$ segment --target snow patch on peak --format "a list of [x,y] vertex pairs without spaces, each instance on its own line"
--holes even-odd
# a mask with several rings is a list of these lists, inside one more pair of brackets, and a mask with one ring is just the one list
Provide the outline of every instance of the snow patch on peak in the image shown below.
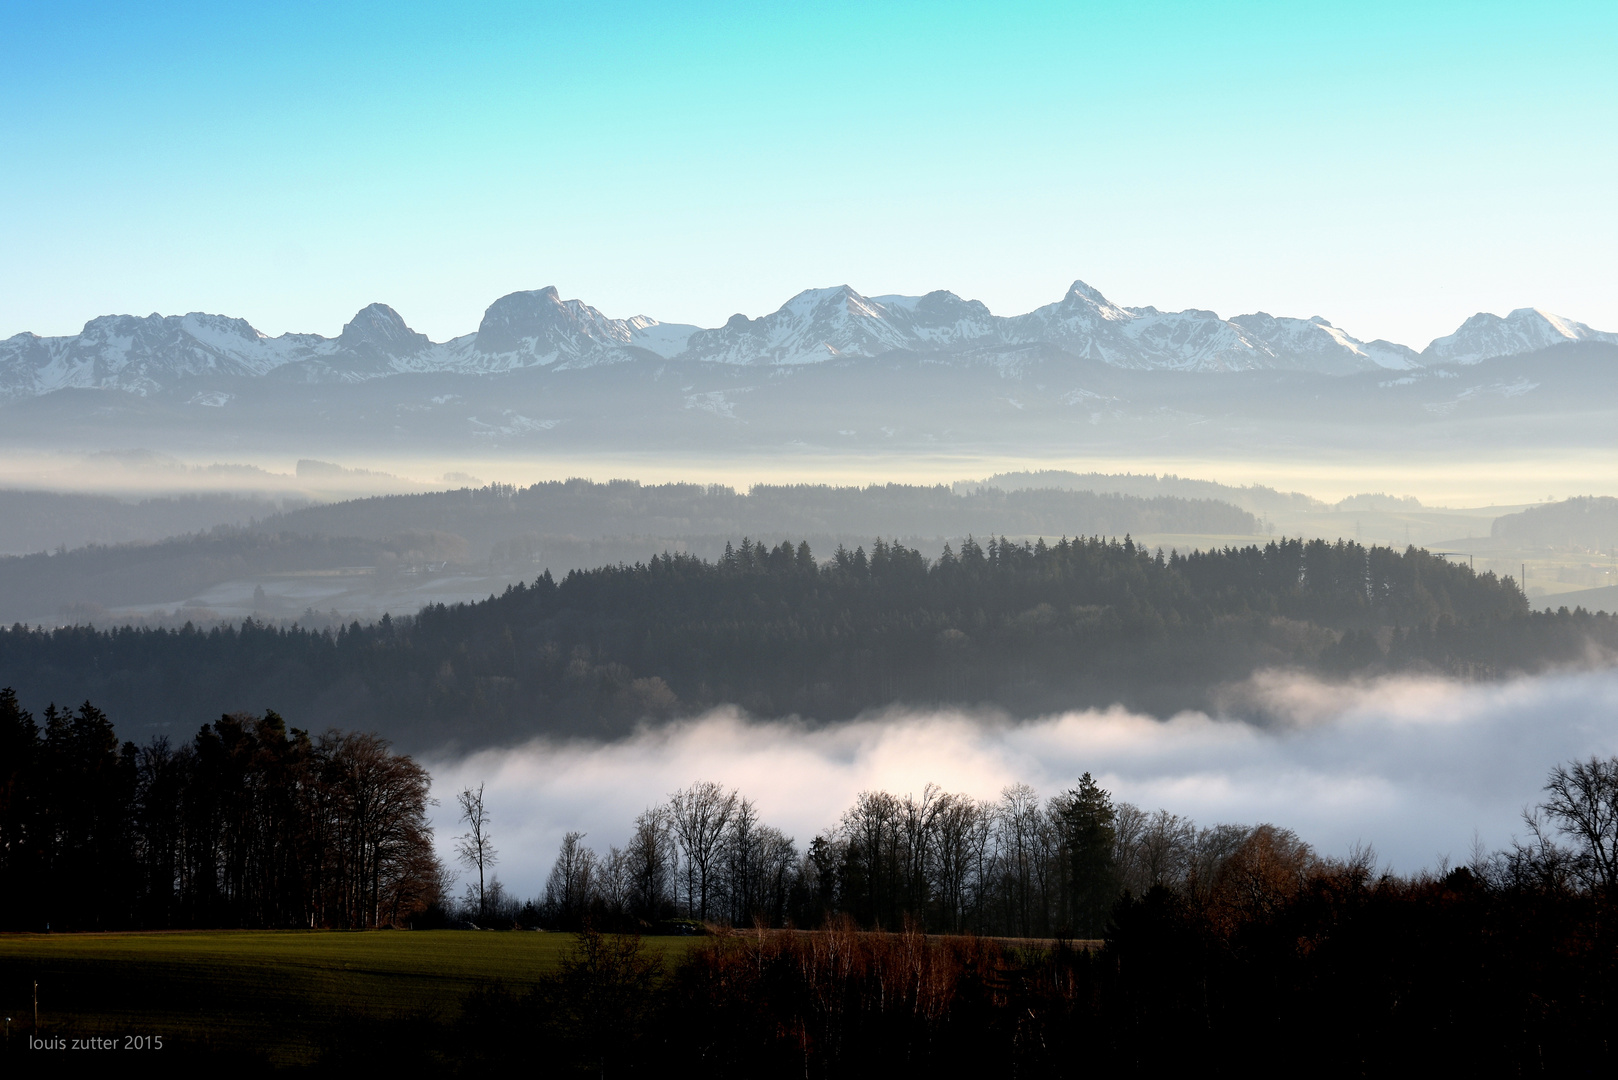
[[995,336],[997,322],[981,302],[965,300],[942,289],[920,297],[893,295],[871,298],[844,285],[800,292],[775,312],[752,321],[736,315],[723,328],[695,332],[681,358],[731,364],[795,365],[834,358],[873,357],[897,351],[950,349]]
[[1275,359],[1275,366],[1337,374],[1380,368],[1404,369],[1419,364],[1413,350],[1383,342],[1374,349],[1319,316],[1304,319],[1272,316],[1264,312],[1233,317],[1229,322],[1240,327],[1249,338],[1262,343]]

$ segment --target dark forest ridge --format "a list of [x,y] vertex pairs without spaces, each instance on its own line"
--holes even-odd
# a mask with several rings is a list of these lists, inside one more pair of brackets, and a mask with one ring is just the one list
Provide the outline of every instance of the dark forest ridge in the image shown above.
[[1485,678],[1587,660],[1591,649],[1618,650],[1618,619],[1579,612],[1532,616],[1517,584],[1419,550],[1291,540],[1182,555],[1143,550],[1128,540],[968,541],[937,560],[885,540],[816,562],[807,543],[741,544],[713,563],[683,554],[569,574],[558,584],[549,573],[477,603],[425,608],[415,617],[327,632],[270,629],[248,622],[239,629],[169,631],[13,628],[0,634],[0,680],[31,704],[87,696],[103,705],[130,737],[164,730],[180,736],[224,712],[274,707],[318,730],[330,724],[379,732],[409,749],[509,744],[542,734],[611,738],[654,722],[732,703],[760,716],[796,715],[826,723],[892,704],[990,706],[1019,715],[1120,703],[1165,715],[1189,707],[1217,710],[1231,685],[1264,668],[1284,667],[1330,674],[1429,671]]

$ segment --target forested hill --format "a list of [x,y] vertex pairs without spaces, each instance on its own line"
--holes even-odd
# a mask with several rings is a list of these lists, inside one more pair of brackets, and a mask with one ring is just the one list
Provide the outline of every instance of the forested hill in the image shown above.
[[815,561],[807,544],[741,544],[716,563],[679,555],[538,580],[478,603],[425,608],[416,617],[322,633],[255,626],[211,632],[76,628],[0,631],[0,685],[14,685],[25,703],[88,698],[104,704],[127,738],[167,729],[182,737],[226,711],[274,708],[305,726],[376,730],[413,749],[455,741],[465,747],[510,742],[541,733],[610,737],[635,726],[731,702],[760,715],[795,714],[825,722],[889,704],[987,703],[1017,714],[1118,702],[1163,713],[1213,703],[1221,685],[1274,665],[1337,673],[1418,669],[1487,676],[1580,658],[1591,642],[1618,648],[1618,623],[1606,616],[1530,614],[1518,585],[1423,552],[1293,540],[1184,555],[1139,549],[1128,539],[968,543],[932,562],[902,545],[882,542]]
[[727,486],[674,483],[647,486],[628,479],[602,483],[575,479],[522,486],[492,485],[477,489],[357,499],[270,516],[258,524],[265,531],[387,540],[406,530],[434,530],[464,538],[473,557],[486,557],[497,545],[525,536],[695,536],[792,535],[954,537],[992,532],[1028,535],[1158,533],[1249,535],[1257,531],[1257,521],[1250,512],[1212,498],[1185,498],[1164,494],[1146,498],[1126,494],[1048,489],[1008,491],[987,488],[959,495],[946,485],[757,485],[743,493]]
[[1521,512],[1499,517],[1492,524],[1491,537],[1526,545],[1581,548],[1593,552],[1618,552],[1618,498],[1587,496],[1531,507]]
[[[323,582],[303,590],[275,580],[348,569],[340,600],[343,611],[410,612],[425,601],[406,592],[425,563],[438,564],[434,573],[474,578],[463,590],[432,599],[470,599],[548,568],[556,573],[623,560],[645,560],[666,549],[717,558],[728,539],[762,534],[808,538],[822,551],[882,534],[902,537],[936,555],[946,540],[997,531],[1029,536],[1061,534],[1247,536],[1257,531],[1253,514],[1218,500],[1061,490],[981,491],[959,496],[944,486],[756,486],[745,493],[718,485],[569,481],[366,498],[270,515],[235,527],[138,544],[101,545],[21,556],[0,556],[0,620],[52,623],[106,619],[105,611],[213,606],[209,591],[235,582],[242,596],[267,585],[272,599],[254,615],[288,618],[305,609],[304,597],[329,595]],[[11,501],[25,507],[55,505],[19,495]],[[0,524],[8,501],[0,491]]]

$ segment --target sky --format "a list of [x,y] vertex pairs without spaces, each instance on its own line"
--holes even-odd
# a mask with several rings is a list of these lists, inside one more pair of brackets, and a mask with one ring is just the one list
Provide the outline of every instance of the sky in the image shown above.
[[1362,339],[1383,337],[1420,347],[1476,311],[1535,306],[1617,330],[1618,6],[1608,3],[909,3],[133,4],[0,2],[0,333],[71,334],[96,314],[207,311],[243,316],[264,332],[335,332],[365,303],[386,301],[435,341],[471,331],[498,295],[553,284],[609,314],[708,324],[772,311],[798,290],[846,283],[869,295],[946,288],[1009,315],[1054,301],[1079,277],[1121,304],[1326,317]]
[[1474,847],[1499,852],[1525,833],[1521,812],[1541,802],[1547,775],[1559,763],[1618,753],[1618,674],[1609,669],[1470,684],[1435,678],[1394,677],[1346,685],[1276,672],[1258,675],[1244,694],[1258,722],[1188,712],[1164,722],[1117,708],[1013,720],[963,711],[891,711],[817,730],[788,721],[755,721],[727,709],[608,745],[538,741],[523,747],[432,761],[435,839],[446,866],[455,867],[456,791],[485,784],[501,879],[523,898],[539,893],[565,831],[578,830],[598,853],[627,844],[637,813],[696,781],[713,779],[756,801],[762,820],[793,836],[801,849],[868,789],[919,795],[927,783],[992,802],[1006,786],[1026,782],[1048,799],[1088,772],[1117,800],[1190,818],[1199,825],[1272,823],[1293,829],[1323,856],[1343,858],[1358,844],[1375,847],[1379,864],[1403,875],[1471,861]]

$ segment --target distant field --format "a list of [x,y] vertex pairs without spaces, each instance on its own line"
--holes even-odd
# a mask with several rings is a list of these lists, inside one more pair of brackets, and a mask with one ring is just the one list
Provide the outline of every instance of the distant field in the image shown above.
[[[0,1014],[13,1017],[11,1054],[27,1045],[34,979],[38,979],[41,1036],[163,1036],[167,1055],[201,1051],[260,1059],[276,1066],[311,1062],[339,1023],[355,1016],[386,1018],[425,1012],[452,1019],[465,992],[480,982],[497,978],[514,987],[529,984],[554,969],[575,938],[569,934],[470,932],[214,931],[134,934],[0,935]],[[647,938],[647,947],[673,959],[690,947],[692,938]],[[133,1055],[120,1051],[120,1063]]]

